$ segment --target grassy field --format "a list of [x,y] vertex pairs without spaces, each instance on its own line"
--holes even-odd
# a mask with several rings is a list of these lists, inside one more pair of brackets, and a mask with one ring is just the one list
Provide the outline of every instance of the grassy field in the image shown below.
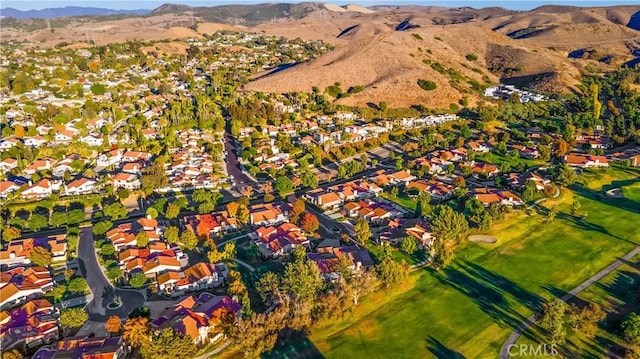
[[624,198],[640,203],[640,182],[637,183],[622,187],[622,191]]
[[417,200],[413,198],[407,197],[409,196],[400,195],[396,197],[383,193],[381,197],[393,202],[405,208],[415,211],[417,207]]
[[[640,312],[640,305],[636,299],[636,293],[640,286],[640,261],[637,257],[629,263],[625,264],[587,289],[576,297],[570,303],[583,306],[589,303],[598,303],[607,313],[607,317],[599,326],[594,336],[590,337],[567,328],[567,342],[563,347],[566,356],[578,358],[601,358],[613,353],[622,357],[625,351],[630,346],[619,335],[619,324],[631,311]],[[532,327],[516,344],[534,344],[533,338],[540,338],[541,334],[538,328]]]
[[[396,291],[379,293],[363,300],[362,305],[346,320],[322,325],[313,330],[310,339],[313,347],[328,358],[361,357],[380,358],[455,357],[486,358],[497,357],[500,347],[509,334],[544,301],[561,295],[629,251],[640,242],[637,223],[640,218],[638,206],[627,199],[619,200],[606,197],[600,191],[616,181],[626,181],[636,177],[638,173],[612,169],[607,174],[595,173],[584,174],[585,186],[577,186],[570,190],[562,190],[560,197],[542,204],[561,210],[553,223],[544,223],[544,215],[535,213],[514,212],[504,221],[495,225],[489,234],[498,237],[498,244],[491,245],[466,242],[458,249],[456,261],[446,270],[438,274],[426,269],[414,272],[406,286]],[[580,212],[588,215],[583,221],[567,214],[573,201],[581,202]],[[601,181],[600,176],[611,176]]]

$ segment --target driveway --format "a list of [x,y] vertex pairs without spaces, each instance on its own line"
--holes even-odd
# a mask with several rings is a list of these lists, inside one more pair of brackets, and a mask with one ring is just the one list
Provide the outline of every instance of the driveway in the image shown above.
[[[81,273],[86,279],[91,290],[94,295],[94,299],[86,305],[85,309],[89,315],[91,321],[104,322],[109,316],[116,315],[122,318],[126,318],[134,309],[144,304],[145,299],[143,294],[134,290],[129,290],[117,289],[113,287],[104,274],[98,261],[96,252],[94,248],[94,239],[91,226],[81,228],[78,246],[78,261]],[[108,304],[112,302],[115,297],[123,304],[120,308],[114,309],[109,309]]]

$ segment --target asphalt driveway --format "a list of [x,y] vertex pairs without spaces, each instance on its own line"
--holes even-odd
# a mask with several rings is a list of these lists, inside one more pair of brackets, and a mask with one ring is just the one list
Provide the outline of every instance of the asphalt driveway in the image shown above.
[[[78,246],[78,260],[81,273],[86,279],[91,290],[95,297],[85,308],[91,320],[94,321],[105,322],[109,316],[116,315],[122,318],[126,318],[134,309],[144,304],[145,299],[143,294],[134,290],[126,290],[114,288],[105,276],[98,262],[97,256],[94,246],[94,239],[91,226],[81,228]],[[123,304],[120,308],[114,309],[109,309],[108,304],[112,302],[115,297]]]

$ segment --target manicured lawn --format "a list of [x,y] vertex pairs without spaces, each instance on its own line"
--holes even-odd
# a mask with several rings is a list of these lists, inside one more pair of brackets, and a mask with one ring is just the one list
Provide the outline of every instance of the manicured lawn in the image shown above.
[[[577,358],[600,358],[605,357],[607,353],[613,352],[621,356],[628,345],[620,336],[619,329],[620,322],[632,311],[640,312],[640,305],[636,299],[636,292],[640,286],[640,263],[638,256],[629,263],[622,266],[582,292],[571,303],[581,305],[589,303],[598,303],[608,315],[601,323],[594,336],[590,337],[567,328],[567,342],[563,347],[566,351],[565,355]],[[517,344],[534,344],[532,337],[538,338],[542,336],[538,328],[532,328],[526,335],[528,337],[521,337]]]
[[640,203],[640,182],[634,184],[622,187],[622,191],[624,198]]
[[504,162],[508,162],[512,168],[519,163],[524,163],[528,167],[545,164],[540,160],[535,160],[523,158],[521,157],[517,158],[507,155],[503,155],[498,153],[492,152],[487,153],[476,155],[476,161],[486,162],[500,166]]
[[391,201],[398,204],[399,205],[408,209],[415,211],[417,206],[417,202],[416,199],[401,195],[394,197],[386,193],[384,193],[380,196]]
[[[312,331],[310,339],[314,345],[325,357],[334,358],[350,357],[395,358],[438,357],[455,358],[457,354],[472,358],[496,357],[506,337],[544,301],[561,295],[632,249],[640,240],[637,226],[640,214],[626,203],[602,197],[593,189],[576,187],[576,191],[564,190],[559,198],[544,202],[545,206],[558,208],[561,212],[553,223],[544,223],[542,214],[515,212],[487,233],[498,237],[498,243],[493,245],[465,242],[457,251],[457,258],[446,271],[437,274],[425,269],[412,273],[408,288],[365,298],[359,308],[346,320],[321,326]],[[580,212],[589,214],[585,220],[574,219],[567,213],[573,200],[581,202]]]

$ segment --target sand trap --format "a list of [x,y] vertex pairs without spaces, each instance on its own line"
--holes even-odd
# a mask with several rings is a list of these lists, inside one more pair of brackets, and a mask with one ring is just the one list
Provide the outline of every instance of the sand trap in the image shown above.
[[606,192],[607,196],[614,198],[623,198],[623,195],[620,188],[616,188],[609,190]]
[[497,242],[497,238],[493,236],[483,235],[472,235],[467,238],[471,241],[479,243],[494,244]]

